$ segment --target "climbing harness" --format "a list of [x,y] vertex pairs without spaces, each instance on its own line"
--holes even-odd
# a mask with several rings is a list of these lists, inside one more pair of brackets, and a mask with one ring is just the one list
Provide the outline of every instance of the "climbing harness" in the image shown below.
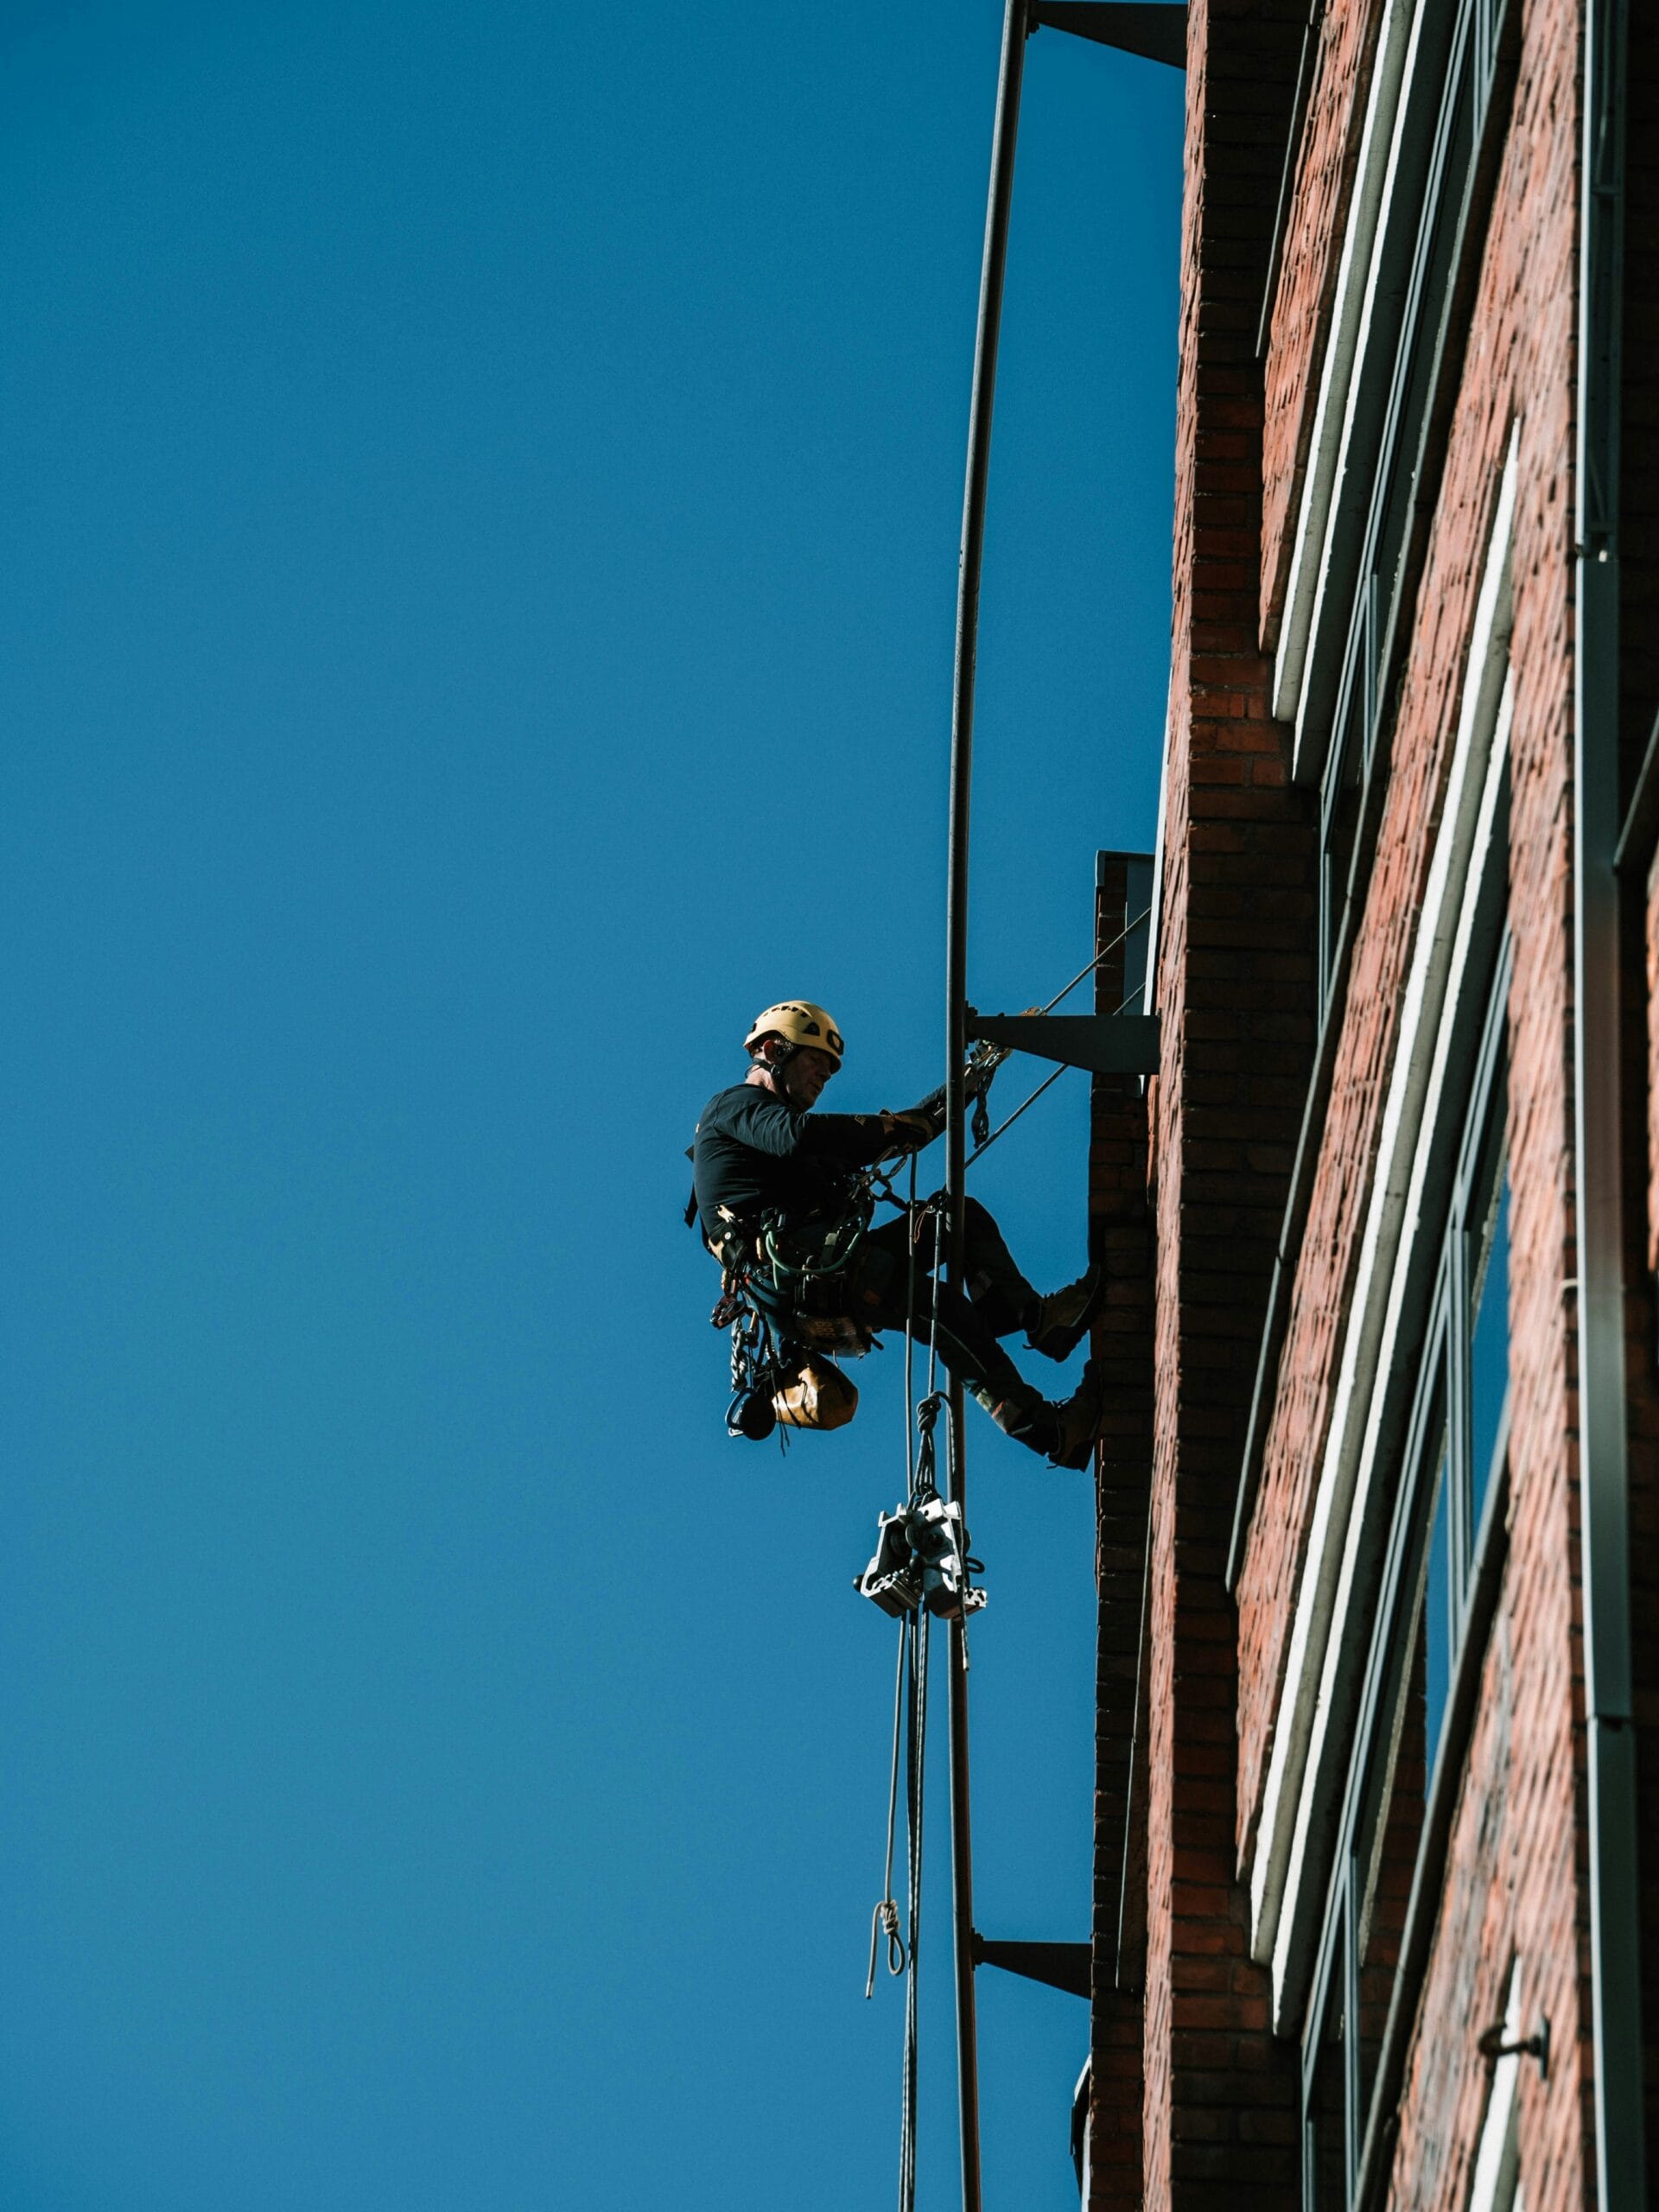
[[723,1291],[711,1318],[715,1325],[730,1326],[732,1396],[725,1420],[728,1435],[761,1442],[772,1434],[778,1421],[774,1402],[781,1360],[767,1318],[761,1309],[744,1303],[734,1291]]
[[[838,1358],[861,1358],[880,1344],[872,1330],[849,1312],[849,1278],[865,1243],[878,1199],[906,1214],[911,1226],[906,1314],[914,1311],[915,1247],[929,1217],[937,1220],[942,1199],[917,1200],[914,1154],[910,1154],[910,1193],[900,1195],[880,1160],[842,1175],[838,1203],[798,1219],[777,1210],[749,1222],[727,1214],[720,1237],[705,1241],[722,1268],[721,1292],[710,1314],[711,1325],[730,1332],[732,1386],[725,1427],[732,1437],[762,1442],[781,1427],[830,1429],[847,1425],[856,1409],[859,1392],[835,1363]],[[967,1055],[963,1075],[972,1099],[976,1142],[990,1140],[988,1098],[992,1077],[1012,1048],[981,1039]],[[942,1085],[908,1113],[931,1125],[944,1116],[945,1090]],[[698,1223],[695,1189],[684,1210],[688,1226]],[[906,1333],[906,1406],[911,1403],[909,1330]],[[822,1015],[805,1005],[782,1011]]]

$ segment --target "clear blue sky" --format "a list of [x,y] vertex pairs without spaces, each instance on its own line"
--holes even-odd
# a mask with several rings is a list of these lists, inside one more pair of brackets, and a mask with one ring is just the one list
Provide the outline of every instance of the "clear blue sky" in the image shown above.
[[[992,0],[830,8],[75,4],[12,10],[0,107],[0,245],[7,270],[0,862],[6,1088],[4,1516],[0,1541],[0,2201],[15,2212],[620,2212],[643,2204],[842,2212],[892,2202],[900,2022],[896,1986],[862,2003],[863,1947],[880,1873],[892,1635],[849,1585],[902,1478],[897,1352],[866,1363],[859,1423],[789,1455],[728,1442],[710,1267],[679,1222],[690,1128],[757,1007],[785,992],[831,1005],[852,1046],[834,1105],[900,1105],[942,1074],[943,830],[961,469],[1000,10]],[[984,599],[972,994],[986,1007],[1045,997],[1088,956],[1094,849],[1151,843],[1166,664],[1180,86],[1177,73],[1043,32],[1030,48]],[[1080,1936],[1087,1929],[1092,1640],[1088,1492],[976,1425],[974,1531],[992,1594],[975,1647],[980,1924],[996,1936]],[[1065,2137],[1085,2018],[1073,1999],[982,1975],[987,2202],[1034,2212],[1073,2202]],[[992,1159],[982,1186],[1040,1285],[1083,1263],[1084,1085],[1069,1077]],[[943,2212],[956,2190],[948,1974],[937,1941],[925,2024],[923,2206]]]

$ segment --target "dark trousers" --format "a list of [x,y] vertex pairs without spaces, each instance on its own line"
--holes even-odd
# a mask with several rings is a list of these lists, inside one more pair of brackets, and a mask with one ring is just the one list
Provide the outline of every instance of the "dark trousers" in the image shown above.
[[874,1331],[907,1329],[917,1342],[936,1344],[941,1362],[1010,1436],[1039,1452],[1052,1452],[1058,1435],[1053,1408],[1022,1376],[998,1340],[1024,1327],[1035,1294],[1017,1267],[991,1213],[970,1197],[964,1212],[964,1258],[968,1294],[938,1278],[941,1255],[936,1245],[938,1215],[924,1217],[912,1260],[910,1224],[904,1215],[868,1233],[851,1269],[849,1311]]

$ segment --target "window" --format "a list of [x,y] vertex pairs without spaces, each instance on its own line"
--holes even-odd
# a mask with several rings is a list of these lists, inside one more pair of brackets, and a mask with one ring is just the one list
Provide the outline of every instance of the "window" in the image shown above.
[[1509,1370],[1509,1194],[1504,1040],[1510,962],[1507,940],[1500,950],[1474,1057],[1466,1112],[1456,1135],[1455,1166],[1407,1429],[1340,1820],[1338,1846],[1303,2038],[1303,2202],[1307,2212],[1348,2212],[1354,2201],[1379,2054],[1433,1779],[1446,1747],[1445,1725],[1481,1547],[1483,1518],[1506,1449]]
[[1359,817],[1392,688],[1389,676],[1410,611],[1408,595],[1414,523],[1431,498],[1447,378],[1457,373],[1467,320],[1465,272],[1488,181],[1498,54],[1507,0],[1422,0],[1424,38],[1447,56],[1437,115],[1402,119],[1407,137],[1427,131],[1431,139],[1418,226],[1404,279],[1398,336],[1388,375],[1369,403],[1376,448],[1370,486],[1369,506],[1332,533],[1332,566],[1344,572],[1309,650],[1306,713],[1328,717],[1331,734],[1321,778],[1319,971],[1322,1000],[1327,992],[1349,887],[1360,891],[1370,857],[1358,844]]

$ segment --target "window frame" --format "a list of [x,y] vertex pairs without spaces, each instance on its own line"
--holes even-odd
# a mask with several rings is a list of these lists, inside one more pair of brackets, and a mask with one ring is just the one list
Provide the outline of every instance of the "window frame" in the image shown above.
[[[1430,1846],[1429,1803],[1442,1760],[1458,1756],[1446,1725],[1471,1639],[1486,1634],[1476,1598],[1486,1522],[1503,1507],[1510,1389],[1505,1389],[1479,1529],[1474,1524],[1471,1372],[1475,1315],[1471,1305],[1471,1239],[1484,1233],[1480,1213],[1507,1176],[1508,1005],[1513,968],[1512,943],[1506,930],[1497,950],[1471,1066],[1412,1393],[1337,1824],[1335,1849],[1303,2022],[1300,2068],[1302,2196],[1305,2212],[1318,2207],[1319,2068],[1329,2056],[1329,2008],[1339,2005],[1342,2022],[1344,2207],[1357,2206],[1372,2124],[1381,2059],[1369,2086],[1362,2080],[1361,1980],[1371,1886],[1388,1817],[1405,1696],[1427,1598],[1427,1555],[1440,1481],[1446,1484],[1449,1579],[1446,1685],[1434,1761],[1431,1765],[1425,1721],[1424,1820],[1413,1863],[1414,1903]],[[1497,1139],[1496,1179],[1488,1172]]]
[[1499,81],[1512,0],[1421,0],[1425,10],[1452,7],[1424,175],[1423,195],[1366,475],[1370,492],[1363,510],[1333,511],[1326,560],[1336,594],[1328,614],[1318,612],[1307,644],[1298,729],[1325,721],[1326,734],[1317,772],[1319,803],[1318,992],[1323,1018],[1337,983],[1343,915],[1363,898],[1371,859],[1367,824],[1398,660],[1415,593],[1414,535],[1429,505],[1451,386],[1455,385],[1471,318],[1470,266],[1495,167],[1495,124],[1508,105]]

